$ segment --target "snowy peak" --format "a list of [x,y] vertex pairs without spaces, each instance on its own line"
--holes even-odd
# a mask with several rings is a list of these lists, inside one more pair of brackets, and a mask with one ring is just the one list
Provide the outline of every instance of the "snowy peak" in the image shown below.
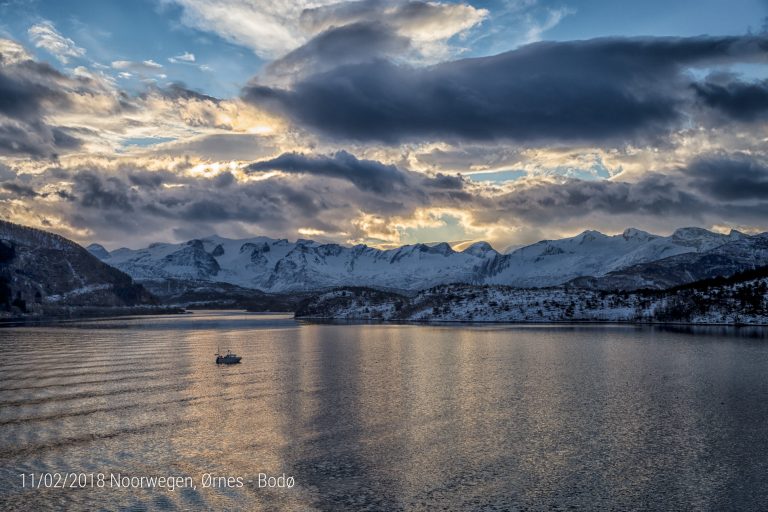
[[560,285],[578,277],[588,276],[597,277],[631,266],[660,260],[684,253],[710,251],[739,237],[711,232],[701,228],[680,228],[668,237],[651,234],[635,228],[628,228],[620,235],[609,236],[593,230],[587,230],[573,237],[556,240],[548,240],[514,250],[500,259],[489,272],[485,282],[492,284],[501,284],[524,287],[535,287]]
[[489,255],[489,254],[496,255],[498,254],[492,246],[488,243],[484,241],[480,241],[472,244],[464,249],[461,253],[469,254],[478,257],[485,257]]
[[699,239],[718,235],[705,229],[696,227],[688,227],[686,228],[680,228],[674,231],[671,238],[680,239],[684,239],[688,240]]
[[641,230],[634,228],[627,228],[621,235],[625,240],[630,241],[648,241],[652,239],[657,238],[657,236]]
[[109,252],[101,244],[94,243],[87,246],[86,249],[90,253],[101,260],[107,260],[110,256]]
[[487,243],[478,243],[462,252],[455,252],[448,243],[416,244],[389,250],[381,250],[362,245],[347,247],[332,243],[322,244],[305,238],[292,242],[261,237],[235,240],[211,236],[178,244],[157,243],[140,250],[121,249],[101,257],[136,278],[147,281],[173,278],[227,283],[247,288],[276,292],[319,289],[347,285],[360,285],[402,289],[418,289],[456,280],[467,282],[476,280],[476,266],[498,255]]
[[458,253],[447,243],[405,245],[396,249],[383,250],[361,245],[351,247],[302,239],[295,242],[264,237],[234,240],[213,236],[177,244],[158,243],[141,250],[121,249],[108,253],[93,249],[102,259],[141,280],[183,279],[225,283],[270,292],[314,290],[353,285],[402,290],[417,290],[448,283],[500,284],[521,287],[541,287],[561,285],[580,277],[598,278],[623,269],[688,253],[704,253],[724,245],[754,238],[735,231],[727,235],[715,233],[699,228],[682,228],[667,236],[659,236],[634,228],[629,228],[619,235],[607,235],[590,229],[570,238],[541,241],[501,255],[485,242],[476,242]]
[[448,256],[455,253],[449,244],[445,242],[442,242],[431,246],[427,246],[424,252],[428,252],[434,254],[439,254],[444,256]]
[[[220,267],[214,256],[206,251],[202,240],[191,240],[181,249],[166,255],[162,261],[170,268],[178,269],[186,275],[184,277],[196,279],[206,279],[216,275],[219,271]],[[192,269],[191,273],[188,269]]]
[[575,242],[581,244],[593,242],[607,238],[608,236],[598,231],[592,230],[586,230],[572,239]]
[[[726,242],[731,240],[730,235],[725,235],[718,233],[711,232],[702,228],[691,227],[687,228],[681,228],[674,231],[670,238],[677,243],[695,248],[697,251],[701,251],[713,249]],[[733,239],[739,239],[738,235]]]

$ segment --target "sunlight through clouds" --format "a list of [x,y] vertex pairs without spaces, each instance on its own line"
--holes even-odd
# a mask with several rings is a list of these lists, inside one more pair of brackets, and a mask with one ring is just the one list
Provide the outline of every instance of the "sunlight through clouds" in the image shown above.
[[[54,16],[42,2],[37,17],[0,39],[0,168],[0,213],[11,220],[55,229],[77,239],[121,237],[139,242],[193,231],[196,223],[222,231],[236,224],[241,232],[279,236],[282,232],[346,243],[362,242],[382,247],[441,239],[464,244],[483,239],[503,247],[590,228],[621,232],[627,225],[663,232],[682,225],[759,227],[768,206],[759,195],[768,179],[765,146],[768,135],[768,90],[764,78],[767,36],[753,33],[689,37],[680,35],[547,40],[549,35],[580,24],[591,12],[576,5],[530,0],[519,2],[292,1],[282,3],[197,0],[163,0],[154,13],[131,12],[153,26],[174,27],[155,41],[127,37],[116,24],[100,26],[82,10],[77,21]],[[240,91],[218,96],[211,89]]]

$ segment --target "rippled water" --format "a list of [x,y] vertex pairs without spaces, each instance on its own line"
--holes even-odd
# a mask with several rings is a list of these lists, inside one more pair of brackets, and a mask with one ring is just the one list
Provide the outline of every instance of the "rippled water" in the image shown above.
[[[220,509],[272,510],[760,510],[768,503],[768,342],[761,329],[737,332],[722,330],[674,331],[626,326],[489,326],[341,325],[300,324],[285,316],[218,312],[182,316],[91,321],[48,327],[0,328],[0,510],[173,510]],[[192,476],[197,489],[23,488],[20,473],[90,472],[134,476]],[[203,488],[202,474],[243,477],[243,488]],[[258,474],[293,476],[294,488],[259,488]],[[244,355],[241,365],[222,367],[212,362],[217,346]]]

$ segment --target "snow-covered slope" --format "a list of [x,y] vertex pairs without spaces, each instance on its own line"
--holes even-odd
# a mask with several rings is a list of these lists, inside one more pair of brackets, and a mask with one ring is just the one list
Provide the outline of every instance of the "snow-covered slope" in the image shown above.
[[498,284],[522,287],[538,287],[561,285],[583,276],[600,277],[620,270],[686,253],[705,253],[726,244],[752,238],[735,231],[725,236],[698,228],[682,228],[667,237],[650,234],[636,229],[628,229],[621,235],[610,236],[594,231],[586,231],[574,237],[551,241],[544,241],[514,250],[509,254],[499,254],[486,242],[478,242],[457,253],[446,242],[434,245],[417,244],[386,251],[360,245],[349,247],[300,239],[294,242],[263,237],[235,240],[214,236],[179,244],[158,243],[141,250],[121,249],[108,253],[96,245],[91,247],[92,254],[142,281],[174,279],[227,283],[242,287],[272,292],[306,291],[341,286],[363,286],[399,290],[418,290],[445,283]]
[[632,322],[680,322],[698,324],[768,324],[768,267],[760,267],[752,277],[718,282],[700,282],[678,289],[655,293],[641,292],[618,293],[566,287],[542,288],[513,288],[499,285],[481,286],[454,284],[437,286],[417,293],[411,296],[357,287],[341,288],[319,293],[303,303],[296,312],[296,318],[377,321],[457,322]]
[[644,288],[664,289],[686,283],[721,276],[729,276],[744,270],[768,265],[768,232],[757,235],[732,237],[728,242],[706,250],[679,254],[654,261],[637,263],[626,267],[617,269],[598,277],[580,277],[569,283],[574,286],[610,290],[620,289],[629,290]]
[[309,240],[300,239],[294,243],[263,237],[235,240],[213,236],[180,244],[153,244],[141,250],[118,249],[102,259],[125,272],[139,280],[173,279],[189,279],[228,283],[244,287],[275,292],[319,289],[350,284],[409,290],[419,289],[441,283],[473,280],[476,266],[499,255],[487,244],[477,243],[460,252],[455,251],[446,243],[429,246],[422,244],[410,245],[391,250],[380,250],[362,245],[347,247],[335,244],[322,244]]
[[513,251],[488,262],[482,273],[486,284],[501,284],[522,287],[538,287],[560,285],[580,276],[592,276],[597,277],[638,264],[661,260],[678,254],[706,252],[722,245],[746,237],[741,233],[734,231],[727,235],[714,233],[700,228],[681,228],[668,237],[655,235],[630,227],[620,235],[608,236],[596,231],[586,231],[574,237],[557,240],[546,240]]

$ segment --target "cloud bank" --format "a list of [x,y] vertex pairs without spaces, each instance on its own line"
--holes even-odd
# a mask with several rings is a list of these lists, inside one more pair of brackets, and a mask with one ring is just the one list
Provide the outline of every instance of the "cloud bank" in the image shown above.
[[[768,46],[765,36],[670,38],[606,38],[581,41],[536,43],[492,56],[454,60],[462,43],[486,18],[486,12],[461,3],[363,1],[338,4],[293,3],[271,6],[234,1],[243,12],[258,9],[273,22],[287,16],[291,23],[257,27],[261,34],[284,29],[286,38],[267,41],[273,50],[250,43],[255,51],[275,55],[236,98],[218,98],[175,81],[141,85],[129,92],[117,73],[155,76],[197,61],[190,52],[169,53],[142,61],[111,61],[111,66],[54,67],[37,61],[18,43],[0,39],[0,216],[56,231],[80,241],[133,246],[209,235],[294,237],[309,233],[324,240],[388,246],[415,241],[488,239],[498,247],[569,235],[587,228],[617,232],[629,226],[664,232],[684,225],[768,227],[768,155],[765,150],[768,91],[765,79],[734,74],[734,65],[765,62]],[[71,62],[84,56],[65,38],[56,46],[41,28],[34,34],[40,48]],[[218,6],[202,0],[184,1],[186,12],[208,12]],[[218,23],[216,16],[199,23]]]
[[7,42],[0,49],[0,127],[0,155],[24,155],[36,158],[55,157],[60,151],[76,148],[80,143],[76,137],[69,134],[65,128],[49,124],[46,118],[46,112],[49,107],[64,107],[68,101],[66,90],[73,85],[71,80],[46,64],[39,63],[32,60],[19,48]]
[[691,81],[687,69],[726,63],[750,62],[765,58],[768,42],[765,37],[743,37],[653,38],[607,38],[584,41],[537,43],[495,56],[454,61],[420,69],[383,60],[346,65],[306,77],[287,89],[252,83],[243,90],[245,100],[274,110],[329,137],[393,144],[405,141],[442,140],[508,140],[527,144],[570,143],[657,143],[693,115],[697,97],[705,106],[745,117],[754,109],[766,108],[766,99],[762,86],[733,82],[727,91]]
[[158,239],[203,236],[214,232],[232,236],[260,233],[277,237],[296,236],[308,230],[324,234],[325,239],[391,245],[403,242],[411,230],[438,228],[455,219],[469,235],[481,233],[499,247],[511,242],[531,242],[545,234],[579,229],[585,225],[609,231],[633,225],[663,231],[673,217],[683,224],[716,225],[723,219],[743,226],[758,225],[768,216],[768,161],[745,153],[713,153],[700,156],[684,167],[646,173],[636,180],[591,180],[530,177],[499,185],[476,183],[457,176],[418,173],[404,168],[340,152],[327,155],[288,153],[229,168],[207,165],[202,173],[198,164],[170,159],[152,162],[135,159],[116,163],[105,160],[63,167],[49,165],[45,172],[32,174],[11,170],[0,191],[0,214],[10,219],[26,210],[33,213],[39,225],[53,225],[70,236],[99,240],[115,247],[127,238],[145,244]]

